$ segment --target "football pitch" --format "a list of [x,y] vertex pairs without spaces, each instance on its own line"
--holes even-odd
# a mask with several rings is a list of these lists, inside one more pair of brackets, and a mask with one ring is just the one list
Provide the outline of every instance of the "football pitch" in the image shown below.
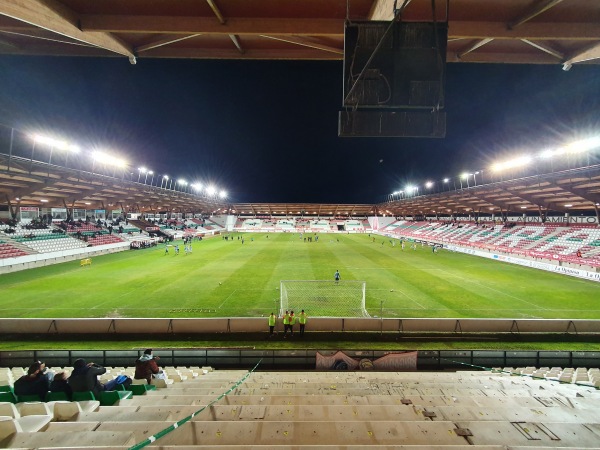
[[296,233],[266,234],[234,234],[228,242],[219,237],[194,242],[192,254],[184,254],[183,243],[179,240],[180,253],[175,256],[173,246],[166,255],[164,245],[142,250],[130,251],[94,258],[91,266],[80,267],[77,261],[9,274],[0,275],[0,318],[151,317],[264,317],[279,310],[279,288],[281,280],[333,280],[335,270],[340,270],[342,280],[366,281],[366,309],[371,316],[415,318],[545,318],[600,319],[600,284],[593,282],[442,250],[434,254],[429,247],[401,248],[397,240],[394,247],[386,237],[361,235],[319,235],[319,242],[306,242]]

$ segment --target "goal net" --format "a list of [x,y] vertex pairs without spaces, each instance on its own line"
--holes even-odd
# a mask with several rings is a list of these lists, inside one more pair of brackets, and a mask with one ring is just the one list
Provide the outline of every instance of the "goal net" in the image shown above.
[[370,317],[365,308],[365,301],[366,283],[362,281],[348,281],[296,280],[282,280],[280,284],[281,314],[288,310],[294,310],[296,315],[303,309],[310,317]]

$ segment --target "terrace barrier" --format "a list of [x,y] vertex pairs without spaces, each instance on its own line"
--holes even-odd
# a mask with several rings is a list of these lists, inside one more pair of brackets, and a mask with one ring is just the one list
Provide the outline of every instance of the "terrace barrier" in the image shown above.
[[[479,367],[584,367],[589,368],[600,367],[600,352],[566,351],[540,351],[470,350],[426,350],[417,352],[417,370],[475,370]],[[241,349],[159,349],[155,348],[153,354],[160,357],[160,365],[165,366],[211,366],[218,369],[244,368],[249,369],[262,360],[259,370],[277,369],[282,370],[298,370],[315,369],[317,352],[325,356],[334,355],[338,350],[263,350]],[[139,348],[130,350],[48,350],[38,351],[0,351],[0,367],[27,367],[34,361],[41,360],[49,367],[70,367],[78,357],[108,367],[122,366],[131,367],[144,350]],[[399,349],[392,350],[341,350],[347,355],[356,359],[376,359]]]
[[[393,319],[369,318],[310,318],[306,327],[307,332],[390,332],[402,335],[411,333],[470,334],[505,334],[510,335],[555,333],[600,335],[600,320],[570,319],[482,319],[460,318],[397,318]],[[267,317],[262,318],[182,318],[178,319],[160,318],[82,318],[28,319],[8,318],[0,319],[0,334],[138,334],[146,336],[149,330],[156,334],[250,333],[264,332],[268,330]],[[282,332],[283,326],[280,318],[275,331]]]

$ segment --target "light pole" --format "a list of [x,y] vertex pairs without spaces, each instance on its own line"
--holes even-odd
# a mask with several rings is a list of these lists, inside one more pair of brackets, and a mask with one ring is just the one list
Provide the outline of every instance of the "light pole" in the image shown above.
[[145,180],[144,179],[144,184],[146,184],[148,175],[151,174],[153,174],[153,171],[146,171]]
[[169,176],[167,175],[163,175],[161,181],[160,187],[162,190],[163,186],[163,182],[165,184],[165,188],[168,182],[169,178]]

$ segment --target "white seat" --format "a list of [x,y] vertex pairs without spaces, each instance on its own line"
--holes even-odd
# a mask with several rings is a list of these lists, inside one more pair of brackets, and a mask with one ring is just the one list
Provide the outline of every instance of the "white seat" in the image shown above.
[[19,403],[17,405],[19,412],[22,417],[26,416],[39,415],[46,415],[51,416],[52,412],[50,406],[43,402],[25,402]]
[[0,402],[0,416],[8,416],[14,418],[19,418],[20,414],[18,410],[14,404],[9,402]]

